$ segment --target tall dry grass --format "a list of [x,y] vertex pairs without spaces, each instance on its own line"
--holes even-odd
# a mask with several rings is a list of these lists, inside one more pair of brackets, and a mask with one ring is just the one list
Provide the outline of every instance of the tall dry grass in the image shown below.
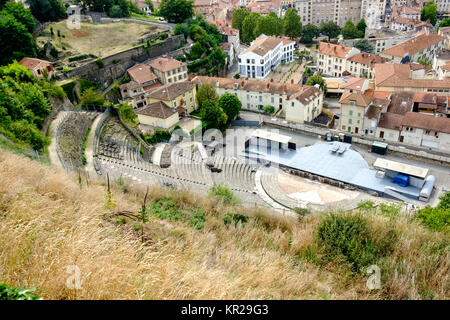
[[[401,236],[392,256],[386,263],[393,272],[384,276],[382,289],[370,292],[365,285],[366,279],[361,275],[344,276],[337,265],[318,266],[303,259],[299,253],[314,242],[315,230],[321,215],[313,215],[300,221],[258,208],[244,209],[225,205],[211,198],[197,196],[185,191],[169,192],[156,187],[150,187],[149,202],[169,195],[184,206],[201,206],[207,211],[207,219],[203,230],[195,230],[184,222],[170,222],[152,217],[145,229],[151,241],[143,245],[129,221],[125,226],[115,225],[110,213],[123,210],[138,212],[145,191],[143,187],[134,187],[124,194],[119,186],[113,184],[112,193],[116,207],[105,208],[105,182],[95,181],[79,186],[76,177],[0,150],[0,281],[28,288],[37,288],[37,293],[45,299],[320,299],[423,298],[423,281],[437,298],[448,298],[448,255],[443,254],[437,246],[445,246],[446,239],[443,235],[427,231],[416,224],[401,220],[394,222]],[[231,212],[245,213],[253,217],[246,225],[224,225],[223,214]],[[69,289],[66,284],[68,278],[67,267],[75,264],[81,271],[81,290]],[[387,219],[372,216],[375,229],[384,227]]]

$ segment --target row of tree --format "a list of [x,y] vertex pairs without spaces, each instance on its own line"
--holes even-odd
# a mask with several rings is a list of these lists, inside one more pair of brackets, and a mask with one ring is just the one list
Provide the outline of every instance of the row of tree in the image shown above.
[[258,37],[259,35],[263,34],[271,36],[280,36],[284,35],[292,39],[297,38],[301,35],[302,29],[302,25],[296,9],[292,8],[288,9],[284,17],[282,18],[278,17],[273,11],[266,16],[262,16],[256,12],[250,13],[248,10],[241,8],[234,10],[232,21],[232,27],[238,29],[239,28],[241,41],[249,43]]
[[323,23],[318,27],[312,24],[308,24],[303,27],[296,9],[292,8],[288,9],[283,18],[278,17],[273,11],[266,16],[262,16],[258,13],[250,13],[247,9],[240,8],[234,11],[232,21],[232,28],[239,29],[241,40],[248,44],[262,34],[270,36],[286,36],[292,39],[296,39],[300,38],[300,41],[304,43],[311,43],[313,39],[321,34],[328,36],[329,40],[337,37],[341,32],[345,39],[363,38],[367,26],[365,20],[361,19],[356,26],[353,22],[349,20],[342,29],[336,23],[332,22]]

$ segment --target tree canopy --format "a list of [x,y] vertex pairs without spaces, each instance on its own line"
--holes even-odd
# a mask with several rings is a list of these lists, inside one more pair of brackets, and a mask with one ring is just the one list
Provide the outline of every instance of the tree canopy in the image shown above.
[[160,15],[164,17],[168,22],[175,23],[179,23],[183,22],[187,19],[192,17],[194,13],[194,5],[193,0],[162,0],[159,6],[158,10]]
[[316,26],[312,24],[308,24],[304,26],[302,32],[302,36],[300,40],[303,43],[310,43],[312,42],[314,38],[318,37],[320,35],[319,28]]
[[321,76],[317,75],[314,75],[309,77],[306,83],[306,85],[310,85],[313,86],[317,84],[319,84],[320,88],[324,91],[324,95],[327,91],[327,87],[325,81]]
[[204,83],[198,88],[196,96],[197,103],[199,107],[203,107],[202,106],[205,101],[211,101],[215,103],[218,99],[218,96],[214,87],[208,83]]
[[270,36],[281,36],[283,33],[283,20],[277,16],[274,12],[270,12],[268,15],[260,17],[257,23],[257,28],[256,33],[259,37],[260,34],[264,34]]
[[61,0],[26,0],[30,6],[31,11],[36,19],[42,22],[52,21],[56,21],[63,18],[67,17],[66,10],[63,5]]
[[438,28],[450,26],[450,18],[446,18],[442,20],[439,25]]
[[320,33],[325,35],[328,37],[328,41],[329,41],[333,38],[335,38],[340,34],[341,30],[339,26],[335,23],[332,21],[328,21],[330,22],[322,23],[319,28]]
[[4,65],[13,61],[14,59],[19,60],[24,57],[35,57],[36,55],[34,42],[31,33],[28,31],[26,26],[20,22],[12,15],[2,10],[0,13],[0,65]]
[[241,38],[243,42],[248,43],[252,42],[257,36],[257,25],[260,18],[260,14],[256,12],[253,12],[246,17],[243,22],[242,31],[242,36]]
[[421,21],[425,21],[430,20],[430,22],[433,26],[436,24],[437,20],[437,7],[435,3],[433,2],[428,2],[426,6],[421,10]]
[[359,37],[363,38],[365,35],[365,31],[367,27],[367,25],[364,18],[362,18],[358,23],[356,26],[356,28],[360,31],[360,35]]
[[220,108],[224,111],[227,116],[229,122],[230,122],[240,113],[242,105],[241,101],[233,94],[229,93],[224,93],[219,99],[217,103]]
[[226,114],[223,110],[224,109],[220,108],[216,102],[208,100],[204,101],[202,106],[200,110],[200,114],[203,121],[209,122],[210,126],[214,128],[222,129],[227,122],[228,118]]
[[342,29],[341,32],[345,40],[346,39],[352,39],[359,38],[361,34],[360,32],[351,20],[348,20],[345,25]]
[[367,39],[359,39],[359,40],[355,42],[353,46],[361,51],[366,52],[374,53],[375,49],[374,45],[370,43]]
[[245,19],[250,13],[248,10],[242,8],[238,8],[233,12],[232,23],[232,27],[239,30],[240,32],[241,37],[242,35],[243,27],[243,23]]
[[290,38],[293,39],[298,38],[301,36],[302,32],[302,26],[299,15],[298,14],[296,9],[294,8],[289,8],[286,12],[283,20],[284,34]]
[[35,29],[36,24],[30,9],[25,9],[22,2],[7,2],[4,6],[2,12],[5,13],[11,14],[16,20],[24,25],[31,34]]

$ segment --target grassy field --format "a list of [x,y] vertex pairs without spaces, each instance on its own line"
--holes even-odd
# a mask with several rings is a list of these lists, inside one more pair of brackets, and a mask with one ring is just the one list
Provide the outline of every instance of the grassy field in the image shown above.
[[[191,194],[187,191],[166,191],[156,187],[150,187],[145,211],[149,212],[149,221],[144,228],[144,241],[141,240],[140,223],[132,218],[141,211],[145,190],[124,180],[112,182],[111,192],[107,192],[105,183],[90,179],[88,184],[76,175],[68,175],[64,172],[0,150],[0,280],[15,286],[37,289],[36,294],[47,299],[449,299],[449,250],[448,234],[427,230],[415,220],[400,217],[390,218],[369,210],[351,215],[335,214],[314,214],[298,219],[258,208],[244,208],[230,201],[226,192],[219,199],[217,193],[202,197]],[[377,264],[381,270],[381,288],[374,290],[367,289],[367,264]],[[79,268],[81,279],[80,288],[76,290],[67,285],[74,270],[72,266]]]
[[[47,26],[37,39],[38,44],[41,45],[47,41],[50,40],[57,49],[61,51],[69,52],[73,55],[86,54],[93,54],[99,57],[103,57],[131,48],[139,43],[139,40],[147,35],[162,31],[158,27],[135,23],[117,22],[97,25],[88,23],[81,23],[81,29],[68,29],[65,20]],[[54,35],[52,37],[50,28],[53,28]],[[61,37],[58,37],[58,30],[59,30]]]

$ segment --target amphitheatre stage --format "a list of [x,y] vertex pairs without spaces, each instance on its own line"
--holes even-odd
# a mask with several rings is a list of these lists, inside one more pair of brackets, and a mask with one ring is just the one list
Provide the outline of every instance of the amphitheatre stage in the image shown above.
[[269,162],[278,165],[279,167],[297,170],[321,177],[344,183],[362,190],[377,194],[379,196],[383,196],[407,202],[413,202],[418,199],[426,183],[425,176],[421,176],[422,182],[417,185],[410,184],[404,187],[392,182],[392,177],[386,174],[380,175],[379,170],[370,168],[368,164],[358,152],[351,149],[351,145],[346,143],[334,142],[324,142],[315,144],[311,146],[297,149],[279,148],[272,148],[270,143],[268,144],[251,143],[247,144],[246,157],[261,162]]

